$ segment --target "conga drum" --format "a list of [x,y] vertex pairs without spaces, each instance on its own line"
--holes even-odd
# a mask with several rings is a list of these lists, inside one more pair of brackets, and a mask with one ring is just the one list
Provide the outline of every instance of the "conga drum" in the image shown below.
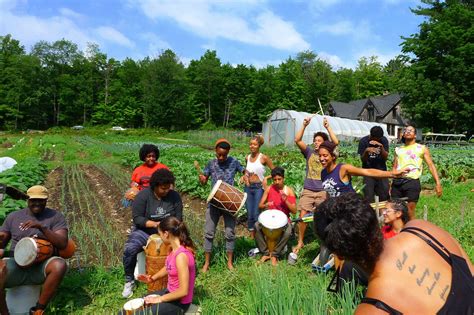
[[14,259],[17,264],[21,267],[28,267],[34,264],[39,263],[45,260],[53,255],[53,245],[49,241],[42,239],[27,237],[20,240],[17,244],[14,251]]
[[142,298],[137,298],[126,302],[123,307],[123,311],[124,310],[126,315],[130,315],[135,314],[141,310],[145,309],[144,308],[144,299]]
[[[158,234],[151,234],[148,240],[147,244],[144,248],[146,259],[145,266],[147,275],[153,275],[163,268],[165,266],[166,258],[170,250],[170,246],[165,244],[162,240]],[[158,291],[166,288],[168,279],[164,277],[152,282],[147,285],[148,292]]]
[[207,202],[217,208],[228,212],[234,215],[244,206],[247,198],[247,194],[219,179],[214,186],[212,190],[207,199]]
[[259,216],[258,221],[262,227],[262,231],[265,236],[267,246],[270,256],[277,244],[288,223],[288,218],[285,213],[279,210],[271,209],[263,211]]

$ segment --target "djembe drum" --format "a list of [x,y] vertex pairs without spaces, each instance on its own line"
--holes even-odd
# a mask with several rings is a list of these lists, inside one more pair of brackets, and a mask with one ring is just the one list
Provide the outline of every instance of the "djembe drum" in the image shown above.
[[262,227],[263,235],[264,233],[269,255],[273,252],[278,242],[288,223],[288,218],[285,213],[279,210],[270,209],[264,211],[259,215],[258,220]]
[[247,194],[242,192],[235,187],[226,183],[219,179],[214,186],[212,190],[207,199],[207,202],[211,204],[217,208],[228,212],[235,216],[240,209],[245,205]]
[[21,267],[28,267],[41,262],[52,256],[54,249],[52,244],[47,240],[29,237],[25,237],[20,240],[17,244],[14,251],[14,259],[17,264]]
[[[163,268],[165,266],[166,258],[170,251],[170,246],[165,244],[162,240],[158,234],[151,234],[148,240],[147,244],[144,248],[146,258],[145,262],[146,274],[153,275]],[[153,282],[147,284],[148,292],[150,292],[161,290],[167,287],[168,277],[163,277]]]

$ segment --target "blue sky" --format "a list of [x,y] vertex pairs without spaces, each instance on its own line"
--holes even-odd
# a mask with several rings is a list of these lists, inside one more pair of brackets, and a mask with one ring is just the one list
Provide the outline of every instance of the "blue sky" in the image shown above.
[[108,56],[121,60],[127,57],[137,60],[147,56],[155,57],[164,49],[172,49],[186,65],[191,59],[199,59],[207,49],[215,50],[223,63],[253,65],[260,67],[270,64],[276,65],[301,51],[311,50],[334,67],[354,67],[360,57],[376,55],[383,64],[400,53],[401,36],[408,36],[417,32],[422,19],[409,11],[418,5],[420,1],[410,0],[248,0],[235,1],[231,0],[105,0],[0,0],[0,35],[10,34],[24,45],[27,51],[39,40],[53,41],[64,38],[76,43],[84,51],[88,42],[96,42]]

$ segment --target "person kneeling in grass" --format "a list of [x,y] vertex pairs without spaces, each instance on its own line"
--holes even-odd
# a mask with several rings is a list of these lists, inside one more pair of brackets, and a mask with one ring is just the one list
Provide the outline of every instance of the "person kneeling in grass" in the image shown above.
[[193,297],[196,271],[194,253],[194,245],[189,235],[189,231],[184,223],[175,217],[168,217],[162,220],[158,228],[159,234],[164,243],[171,246],[172,250],[166,259],[165,266],[154,275],[142,274],[138,276],[138,280],[145,283],[151,283],[162,277],[168,276],[168,284],[167,289],[154,292],[144,298],[146,305],[145,309],[135,313],[138,314],[181,314],[186,312],[191,304]]
[[271,258],[272,265],[277,265],[278,258],[283,254],[283,250],[291,235],[292,229],[291,223],[289,218],[290,212],[294,214],[297,212],[295,195],[292,189],[284,184],[284,169],[280,167],[276,167],[272,169],[271,173],[273,184],[266,189],[259,204],[259,209],[273,209],[282,211],[288,218],[288,223],[284,231],[272,252],[269,252],[268,245],[262,230],[262,225],[259,221],[255,223],[255,229],[256,233],[255,238],[259,251],[263,253],[263,255],[260,262],[264,262]]

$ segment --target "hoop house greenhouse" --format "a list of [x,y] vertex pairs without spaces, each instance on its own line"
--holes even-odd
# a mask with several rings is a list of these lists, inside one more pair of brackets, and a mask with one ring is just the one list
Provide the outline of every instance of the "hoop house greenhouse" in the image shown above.
[[[305,118],[313,115],[305,112],[299,112],[291,110],[278,109],[271,114],[263,125],[263,135],[266,143],[271,146],[282,144],[286,146],[290,146],[294,144],[294,139],[296,134],[301,127]],[[380,126],[384,131],[384,135],[388,138],[387,128],[386,124],[347,119],[316,114],[311,120],[311,122],[307,127],[303,136],[304,143],[313,143],[313,134],[319,131],[327,132],[323,125],[323,117],[327,118],[331,127],[340,140],[352,140],[361,138],[370,134],[370,129],[374,126]]]

